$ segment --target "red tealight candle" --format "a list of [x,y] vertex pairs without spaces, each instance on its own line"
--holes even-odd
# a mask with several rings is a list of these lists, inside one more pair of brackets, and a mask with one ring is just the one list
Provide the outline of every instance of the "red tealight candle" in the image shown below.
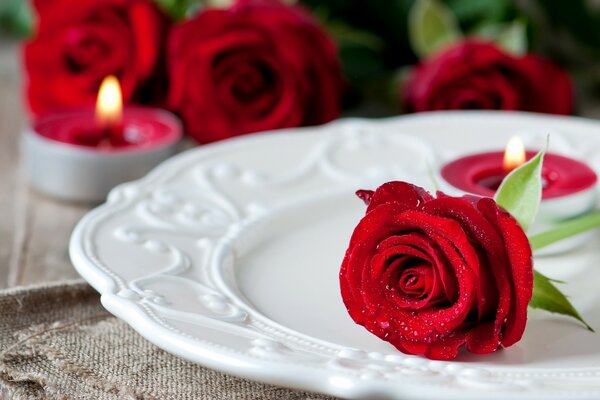
[[[593,209],[596,204],[597,188],[597,177],[595,172],[583,162],[561,155],[546,152],[542,169],[543,198],[535,224],[531,229],[532,233],[543,231],[549,229],[557,222],[577,216]],[[452,186],[443,188],[448,191],[455,190],[472,194],[492,197],[495,193],[505,176],[537,153],[533,151],[526,151],[523,144],[519,138],[514,138],[509,141],[506,151],[486,152],[463,156],[444,165],[441,170],[441,175],[446,185]],[[574,248],[585,240],[584,236],[571,238],[546,248],[536,254],[554,254]]]
[[[504,177],[514,169],[536,154],[532,151],[525,151],[523,144],[518,138],[513,138],[509,143],[505,152],[490,152],[474,154],[459,158],[443,166],[441,172],[443,179],[452,186],[466,192],[484,196],[493,196]],[[553,153],[546,153],[542,169],[543,189],[542,195],[543,199],[554,199],[579,193],[595,188],[597,180],[596,173],[588,166],[580,161]]]
[[180,138],[180,125],[173,115],[162,110],[144,107],[134,106],[123,107],[121,90],[117,79],[113,76],[109,76],[101,83],[95,109],[85,108],[55,113],[43,116],[34,122],[34,131],[43,137],[66,144],[90,147],[105,153],[116,151],[130,151],[142,148],[160,147],[165,142],[171,142]]
[[25,132],[24,149],[29,166],[32,185],[42,192],[65,199],[88,201],[102,200],[111,188],[120,183],[141,177],[157,164],[174,153],[181,134],[181,125],[178,119],[172,114],[160,109],[135,106],[123,107],[120,87],[116,78],[109,76],[102,83],[95,108],[90,107],[56,112],[42,116],[33,122],[31,128]]
[[83,126],[77,126],[71,131],[66,130],[64,140],[77,144],[92,146],[118,147],[139,143],[139,138],[134,138],[134,140],[126,140],[124,133],[122,95],[118,80],[113,76],[108,76],[104,80],[100,87],[96,105],[94,123]]

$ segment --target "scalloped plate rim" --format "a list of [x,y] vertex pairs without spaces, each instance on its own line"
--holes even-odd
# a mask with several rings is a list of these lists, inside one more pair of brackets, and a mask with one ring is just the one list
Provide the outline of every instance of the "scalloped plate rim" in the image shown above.
[[[344,118],[319,127],[292,128],[255,134],[226,140],[186,151],[164,162],[143,178],[117,186],[109,195],[107,202],[88,213],[78,224],[72,234],[69,251],[74,267],[83,278],[101,294],[101,302],[108,311],[126,322],[146,339],[163,349],[184,358],[224,372],[250,379],[281,386],[310,391],[318,391],[332,395],[358,399],[379,396],[391,398],[420,399],[436,398],[445,393],[451,398],[457,394],[459,398],[466,394],[480,396],[484,391],[450,394],[445,387],[435,388],[429,387],[429,392],[422,392],[423,384],[407,384],[402,388],[392,382],[385,383],[363,381],[355,382],[342,375],[333,374],[328,376],[302,367],[285,369],[271,368],[278,364],[270,361],[259,361],[255,358],[245,359],[232,357],[221,350],[201,346],[192,340],[180,337],[175,338],[168,329],[156,326],[155,322],[133,302],[115,295],[119,284],[84,255],[82,238],[91,221],[111,212],[123,198],[122,193],[131,188],[140,188],[157,180],[172,166],[182,164],[203,154],[210,154],[226,150],[231,146],[241,146],[248,142],[265,140],[272,136],[296,135],[305,132],[361,123],[372,125],[421,120],[456,118],[496,119],[501,116],[505,118],[521,118],[525,120],[567,121],[572,124],[600,127],[600,123],[586,118],[558,116],[524,112],[468,111],[444,111],[378,119]],[[600,394],[600,385],[592,392],[572,393],[574,398],[592,398]],[[546,398],[550,393],[528,392],[518,398]],[[501,397],[507,393],[488,393],[490,397]],[[515,370],[511,367],[498,367],[498,369]],[[307,375],[301,379],[297,378],[303,374]],[[563,391],[559,396],[566,395]]]

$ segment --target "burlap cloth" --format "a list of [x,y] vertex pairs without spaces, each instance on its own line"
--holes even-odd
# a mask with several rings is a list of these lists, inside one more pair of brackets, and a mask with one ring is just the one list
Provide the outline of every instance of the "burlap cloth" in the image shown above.
[[110,315],[101,306],[98,295],[91,287],[80,281],[0,291],[0,399],[98,399],[103,400],[126,399],[331,399],[330,397],[286,389],[245,380],[204,368],[166,353],[144,339],[123,322]]

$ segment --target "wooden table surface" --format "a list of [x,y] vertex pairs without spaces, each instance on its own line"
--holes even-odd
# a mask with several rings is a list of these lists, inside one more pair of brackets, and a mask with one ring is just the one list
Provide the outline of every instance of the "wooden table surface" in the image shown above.
[[71,265],[68,255],[68,244],[70,233],[81,216],[89,210],[92,206],[70,204],[57,201],[39,194],[29,189],[23,164],[20,155],[20,139],[22,130],[26,120],[21,93],[20,53],[18,43],[0,37],[0,288],[76,278],[78,275]]
[[[20,55],[18,42],[0,37],[0,288],[71,279],[78,277],[69,260],[68,245],[70,235],[76,223],[93,206],[61,202],[37,193],[29,188],[19,149],[21,133],[26,120],[21,92],[22,80],[20,68]],[[600,107],[597,103],[587,102],[580,106],[579,115],[600,118]]]

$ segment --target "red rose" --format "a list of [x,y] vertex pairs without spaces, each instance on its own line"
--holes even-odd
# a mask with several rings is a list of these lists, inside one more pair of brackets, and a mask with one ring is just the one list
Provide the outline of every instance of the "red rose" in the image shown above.
[[414,112],[456,109],[484,109],[517,110],[558,114],[571,114],[573,105],[573,90],[569,76],[557,66],[534,55],[528,55],[518,58],[507,54],[491,43],[472,41],[465,41],[447,49],[418,65],[410,75],[402,93],[404,107],[407,112]]
[[256,131],[324,123],[338,116],[341,96],[341,69],[334,43],[303,9],[267,0],[241,0],[229,9],[208,9],[173,30],[169,42],[170,106],[182,116],[189,134],[200,142],[205,143]]
[[162,43],[168,27],[167,19],[149,0],[35,0],[34,4],[38,14],[37,35],[25,46],[24,55],[25,66],[28,77],[27,92],[30,110],[37,114],[54,109],[94,103],[102,80],[109,75],[115,75],[120,80],[124,101],[130,101],[136,96],[150,96],[153,89],[145,86],[149,79],[158,72],[158,61],[163,47]]
[[533,284],[532,254],[528,239],[514,218],[498,206],[491,198],[450,197],[440,193],[436,199],[421,188],[402,182],[389,182],[374,191],[358,191],[358,195],[368,203],[367,212],[354,231],[340,271],[340,281],[342,297],[350,315],[354,321],[405,353],[422,355],[434,359],[453,359],[464,344],[471,353],[483,354],[495,351],[501,346],[508,347],[521,339],[526,323],[528,304],[532,296]]

